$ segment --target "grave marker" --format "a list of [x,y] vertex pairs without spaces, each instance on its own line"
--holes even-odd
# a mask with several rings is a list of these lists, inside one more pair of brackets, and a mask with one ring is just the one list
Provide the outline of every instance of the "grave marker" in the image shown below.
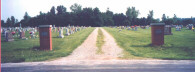
[[152,37],[151,35],[152,39],[151,37],[152,42],[152,46],[153,45],[159,46],[164,44],[164,27],[165,23],[153,23],[149,24],[151,25],[151,31],[152,35],[151,33]]
[[60,29],[59,32],[59,36],[60,38],[64,38],[63,31],[63,29]]
[[164,34],[165,35],[172,35],[171,28],[171,26],[169,25],[165,25]]
[[26,32],[22,31],[20,33],[20,39],[25,39],[26,37],[25,38],[25,33]]
[[52,40],[51,29],[52,25],[41,25],[39,26],[39,30],[40,44],[40,49],[43,50],[52,50]]
[[12,32],[7,32],[6,35],[6,40],[7,42],[14,41],[14,39],[12,35]]

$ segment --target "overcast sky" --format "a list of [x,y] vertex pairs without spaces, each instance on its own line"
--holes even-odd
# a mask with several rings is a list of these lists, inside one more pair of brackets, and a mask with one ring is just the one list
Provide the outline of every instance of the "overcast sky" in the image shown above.
[[23,17],[25,12],[29,12],[27,13],[32,17],[38,15],[40,11],[47,13],[51,8],[53,6],[57,7],[59,5],[64,5],[67,9],[68,12],[70,12],[70,6],[74,4],[75,3],[82,5],[82,8],[88,7],[92,7],[93,8],[97,7],[99,8],[101,12],[105,12],[109,6],[110,11],[112,11],[115,13],[125,13],[127,9],[127,7],[132,7],[132,6],[136,7],[137,10],[139,10],[140,14],[138,17],[147,17],[147,15],[149,12],[149,10],[153,10],[154,12],[154,18],[160,18],[161,20],[162,14],[166,14],[167,16],[171,17],[175,14],[178,16],[176,17],[186,18],[195,17],[195,0],[1,0],[1,17],[4,21],[5,20],[9,17],[13,16],[18,19],[21,20]]

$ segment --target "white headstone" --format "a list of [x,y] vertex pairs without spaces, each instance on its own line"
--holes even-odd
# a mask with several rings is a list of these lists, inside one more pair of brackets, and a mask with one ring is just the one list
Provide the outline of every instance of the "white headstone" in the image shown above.
[[59,33],[59,37],[62,38],[64,38],[63,31],[63,29],[60,29]]

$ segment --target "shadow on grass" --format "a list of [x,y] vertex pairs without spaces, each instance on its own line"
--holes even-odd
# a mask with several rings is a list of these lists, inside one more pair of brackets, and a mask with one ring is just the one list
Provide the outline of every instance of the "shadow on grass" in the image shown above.
[[2,58],[1,62],[4,63],[13,62],[14,63],[25,62],[25,58],[23,57],[16,56],[18,57],[11,55],[13,56],[4,56],[0,57]]
[[40,46],[33,46],[35,47],[31,48],[31,50],[36,51],[40,51],[40,49],[41,51]]
[[146,47],[159,48],[174,48],[174,44],[168,44],[160,45],[160,46],[149,44],[145,44],[147,45],[131,45],[131,47]]
[[158,59],[167,60],[195,60],[195,58],[160,58]]
[[131,45],[131,47],[156,47],[151,44],[148,44],[146,45]]

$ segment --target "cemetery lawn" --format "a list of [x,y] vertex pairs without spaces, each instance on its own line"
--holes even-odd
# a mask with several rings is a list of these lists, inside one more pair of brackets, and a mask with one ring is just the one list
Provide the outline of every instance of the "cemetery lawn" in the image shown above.
[[[26,36],[27,38],[28,36],[28,40],[22,40],[15,37],[13,42],[4,42],[5,38],[4,37],[0,37],[2,38],[1,43],[1,61],[2,63],[15,62],[27,62],[38,61],[42,61],[54,59],[56,58],[68,56],[72,51],[84,42],[84,41],[94,29],[95,28],[87,28],[68,36],[63,37],[65,38],[60,38],[56,37],[60,34],[57,32],[52,32],[52,40],[53,46],[52,44],[53,51],[44,51],[38,50],[39,46],[40,46],[39,42],[39,38],[31,39],[29,39],[30,34],[27,32],[25,32]],[[64,35],[66,31],[64,29]]]
[[190,30],[182,29],[182,31],[175,31],[175,28],[172,28],[172,31],[173,35],[165,35],[165,44],[161,46],[152,46],[151,43],[151,29],[144,29],[138,28],[138,31],[135,31],[123,30],[119,32],[119,29],[115,28],[111,28],[105,27],[103,28],[108,31],[115,39],[117,43],[120,47],[124,49],[124,57],[121,58],[128,59],[137,59],[142,58],[140,59],[147,58],[157,59],[174,60],[195,60],[195,32],[193,32]]
[[105,42],[104,41],[104,37],[103,33],[101,29],[98,29],[98,34],[96,44],[97,48],[98,46],[97,53],[98,54],[102,54],[103,52],[102,51],[102,47]]

